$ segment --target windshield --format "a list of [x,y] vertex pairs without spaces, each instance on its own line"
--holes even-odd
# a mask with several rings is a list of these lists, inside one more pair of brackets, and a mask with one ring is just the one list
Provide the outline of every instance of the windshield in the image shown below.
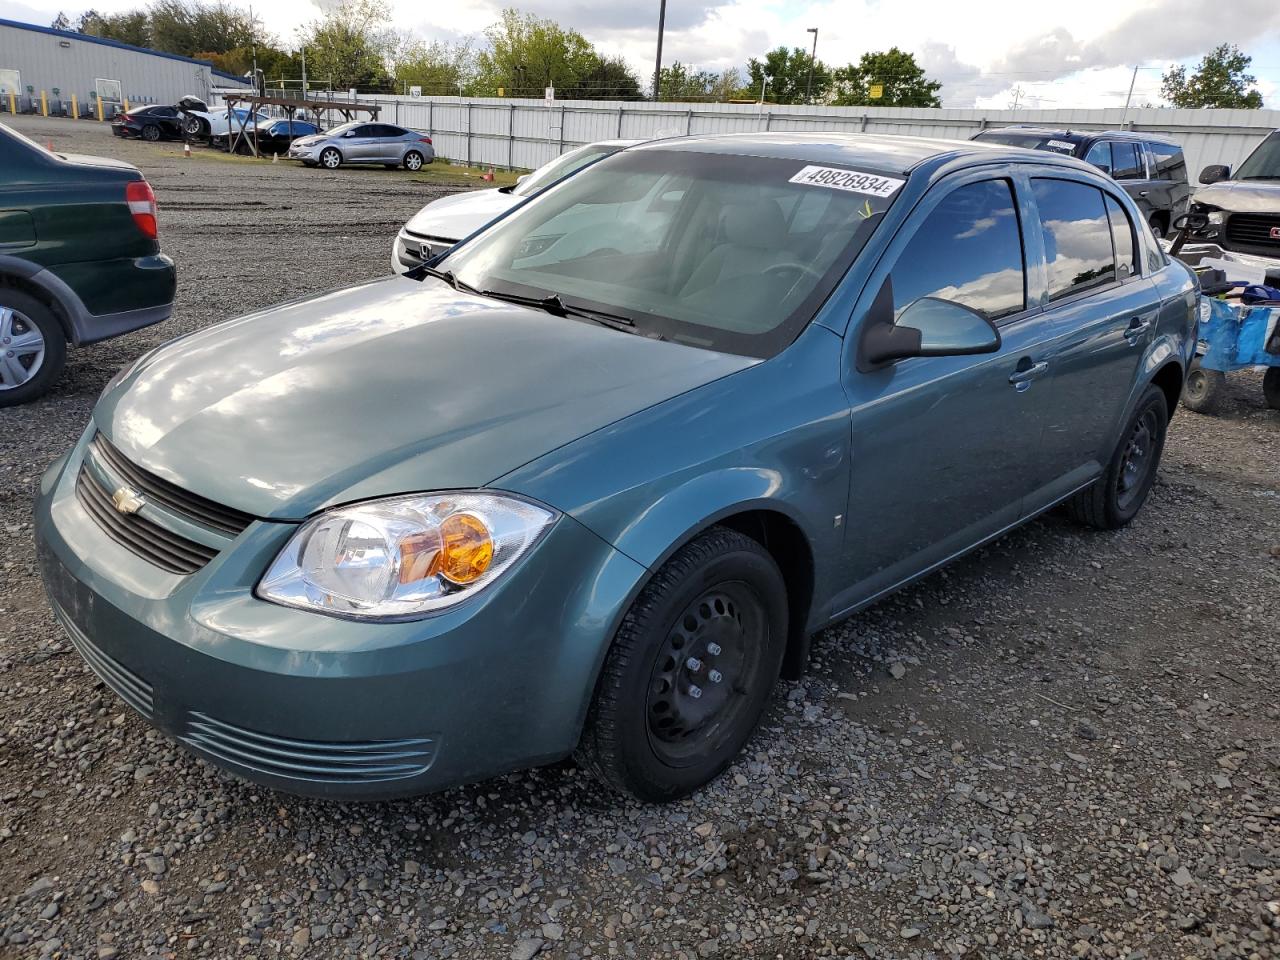
[[1019,132],[1008,130],[979,134],[975,139],[985,142],[991,142],[1066,155],[1073,155],[1078,144],[1057,137],[1052,134],[1033,132]]
[[1242,164],[1236,174],[1235,180],[1280,180],[1280,131],[1275,131],[1259,144]]
[[551,185],[562,178],[595,160],[616,152],[620,147],[591,144],[568,152],[539,168],[517,184],[511,191],[514,196],[529,197]]
[[485,231],[483,242],[462,245],[438,264],[464,285],[502,295],[541,298],[557,295],[565,308],[599,312],[640,334],[748,356],[768,357],[789,344],[813,315],[865,243],[904,181],[875,171],[809,165],[805,161],[674,150],[646,149],[616,153],[543,193]]

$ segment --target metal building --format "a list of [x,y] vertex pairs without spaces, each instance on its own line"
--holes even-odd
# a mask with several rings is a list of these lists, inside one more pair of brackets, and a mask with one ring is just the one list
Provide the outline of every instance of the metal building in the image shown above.
[[126,100],[132,105],[139,103],[174,103],[180,96],[191,94],[207,100],[213,88],[250,87],[247,80],[214,69],[208,62],[82,34],[8,20],[0,18],[0,110],[10,110],[10,93],[15,93],[18,112],[40,110],[42,91],[50,113],[65,113],[74,94],[79,112],[87,116],[100,95],[109,110]]

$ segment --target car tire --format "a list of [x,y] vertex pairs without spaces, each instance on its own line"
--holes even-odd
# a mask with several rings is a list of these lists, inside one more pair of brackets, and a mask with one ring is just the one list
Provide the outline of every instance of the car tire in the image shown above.
[[1280,367],[1267,367],[1263,380],[1263,388],[1264,396],[1267,406],[1272,409],[1280,410]]
[[646,802],[668,802],[690,793],[716,777],[737,756],[755,728],[779,674],[785,649],[788,619],[786,586],[774,560],[759,542],[725,527],[714,527],[683,547],[653,575],[630,607],[608,650],[576,754],[579,764],[611,788]]
[[341,154],[336,148],[331,147],[323,149],[319,157],[319,161],[320,165],[329,170],[336,170],[342,165],[343,159]]
[[1158,239],[1162,239],[1166,236],[1167,232],[1166,218],[1162,214],[1156,213],[1151,216],[1149,220],[1149,225],[1154,235]]
[[1217,411],[1227,392],[1225,372],[1203,368],[1200,358],[1196,358],[1189,368],[1181,398],[1182,405],[1188,409],[1201,414],[1212,414]]
[[209,132],[205,123],[201,118],[192,116],[187,118],[184,124],[184,132],[188,137],[195,138],[207,137]]
[[[57,378],[65,365],[67,347],[63,329],[51,310],[42,302],[24,292],[8,287],[0,287],[0,408],[27,402],[45,393]],[[38,352],[33,348],[38,336]],[[13,372],[20,368],[26,368],[20,373]]]
[[1157,474],[1167,431],[1169,417],[1167,400],[1162,389],[1153,384],[1147,387],[1127,422],[1103,475],[1090,487],[1074,495],[1067,503],[1067,510],[1077,522],[1102,530],[1118,529],[1128,524],[1142,508]]
[[142,128],[141,137],[148,142],[157,142],[161,136],[161,132],[158,126],[151,124],[147,124]]
[[421,169],[426,160],[420,152],[411,150],[404,155],[403,164],[406,170],[413,172]]

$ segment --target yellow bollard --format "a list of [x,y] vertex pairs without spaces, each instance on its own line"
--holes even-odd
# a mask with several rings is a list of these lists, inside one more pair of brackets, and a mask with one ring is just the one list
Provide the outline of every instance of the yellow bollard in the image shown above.
[[103,102],[101,96],[97,94],[96,98],[97,102],[97,113],[99,122],[103,122],[105,118],[104,113]]
[[46,93],[43,89],[41,92],[41,112],[42,116],[47,117],[48,115],[48,110]]
[[16,96],[15,92],[11,91],[9,93],[9,112],[12,114],[16,114]]
[[71,94],[71,115],[72,119],[79,119],[77,98],[75,94]]
[[129,103],[127,98],[123,98],[123,112],[128,113],[129,111]]

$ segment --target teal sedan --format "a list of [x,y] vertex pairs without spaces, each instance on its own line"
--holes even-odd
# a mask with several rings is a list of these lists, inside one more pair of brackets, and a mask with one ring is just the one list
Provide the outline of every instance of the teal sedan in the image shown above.
[[817,133],[672,139],[625,149],[578,172],[417,270],[242,317],[179,339],[142,357],[107,386],[80,441],[43,476],[35,517],[41,568],[55,612],[85,660],[131,707],[199,755],[264,785],[318,797],[369,798],[419,793],[573,756],[608,785],[647,801],[667,801],[699,788],[733,762],[754,730],[780,675],[798,675],[814,633],[1059,503],[1094,528],[1126,525],[1145,503],[1196,338],[1199,292],[1190,272],[1164,256],[1127,195],[1080,160],[978,143]]

